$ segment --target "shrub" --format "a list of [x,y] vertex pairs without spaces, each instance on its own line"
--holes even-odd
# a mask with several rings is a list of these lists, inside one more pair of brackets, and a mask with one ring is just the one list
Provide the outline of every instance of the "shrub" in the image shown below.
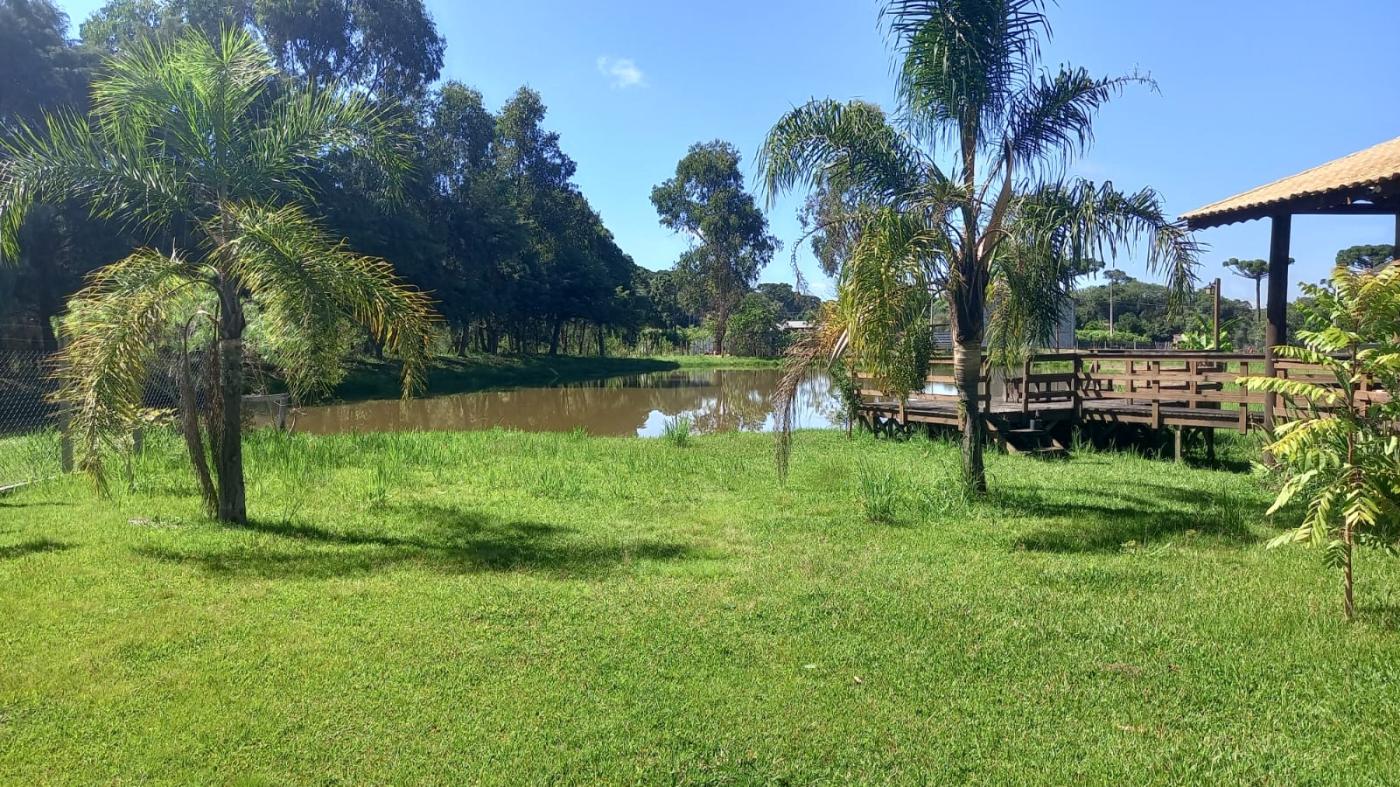
[[[1242,377],[1240,384],[1250,389],[1278,394],[1307,414],[1278,427],[1268,448],[1284,481],[1269,514],[1275,514],[1300,495],[1308,500],[1302,523],[1270,543],[1271,547],[1300,542],[1324,548],[1329,562],[1342,570],[1345,617],[1354,618],[1353,545],[1373,543],[1394,551],[1400,534],[1400,435],[1395,426],[1400,419],[1400,305],[1400,265],[1398,261],[1377,272],[1357,272],[1339,265],[1327,286],[1304,286],[1313,303],[1308,309],[1308,329],[1297,332],[1305,346],[1276,346],[1277,356],[1319,366],[1332,378],[1326,385],[1308,380],[1267,377]],[[1390,401],[1379,405],[1359,397],[1363,380],[1390,393]]]

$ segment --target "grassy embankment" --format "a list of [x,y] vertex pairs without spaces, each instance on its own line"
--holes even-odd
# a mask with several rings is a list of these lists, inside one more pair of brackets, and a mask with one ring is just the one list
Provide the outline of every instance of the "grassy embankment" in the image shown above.
[[[718,368],[778,368],[781,360],[724,356],[665,356],[645,358],[581,356],[506,356],[473,355],[465,357],[438,356],[428,374],[426,395],[443,395],[515,387],[529,387],[557,385],[618,376],[685,369]],[[354,364],[331,398],[348,401],[393,398],[400,395],[398,366],[394,364],[365,359]]]
[[799,433],[790,483],[775,482],[769,436],[711,435],[688,442],[498,432],[310,437],[259,433],[248,439],[251,526],[234,530],[202,521],[176,440],[157,434],[113,500],[96,499],[79,478],[50,482],[0,500],[0,781],[365,782],[719,781],[1262,782],[1400,781],[1400,565],[1367,553],[1360,561],[1362,623],[1340,623],[1337,580],[1310,551],[1264,552],[1266,492],[1250,476],[1113,454],[1083,454],[1063,463],[990,456],[993,497],[971,506],[952,493],[957,454],[944,443],[846,440],[836,433]]

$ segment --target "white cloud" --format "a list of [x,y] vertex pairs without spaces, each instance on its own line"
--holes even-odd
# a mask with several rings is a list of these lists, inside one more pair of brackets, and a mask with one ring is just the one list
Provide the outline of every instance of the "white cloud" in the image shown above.
[[610,83],[613,88],[620,89],[635,87],[645,87],[647,83],[644,74],[630,58],[615,58],[608,56],[599,56],[596,62],[598,71],[610,79]]

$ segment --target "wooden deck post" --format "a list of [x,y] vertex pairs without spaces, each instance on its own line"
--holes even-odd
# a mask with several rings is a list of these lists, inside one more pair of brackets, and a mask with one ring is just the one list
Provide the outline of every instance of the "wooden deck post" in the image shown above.
[[1083,411],[1083,396],[1082,392],[1083,382],[1083,364],[1082,355],[1075,353],[1072,369],[1073,373],[1070,385],[1073,411],[1076,422],[1082,421]]
[[1021,410],[1023,414],[1028,414],[1030,407],[1030,391],[1029,387],[1030,383],[1031,361],[1028,354],[1023,364],[1021,386]]
[[[1286,312],[1288,285],[1288,274],[1291,234],[1291,214],[1281,214],[1271,217],[1271,232],[1268,283],[1267,318],[1265,342],[1265,375],[1271,377],[1275,376],[1275,356],[1274,347],[1287,343]],[[1266,392],[1264,407],[1264,425],[1267,430],[1273,430],[1276,394]]]
[[[1245,401],[1238,402],[1238,414],[1239,420],[1238,429],[1241,434],[1247,434],[1249,425],[1249,403]],[[1249,375],[1250,362],[1246,361],[1241,361],[1239,375],[1243,377]]]
[[1177,426],[1173,428],[1174,438],[1174,455],[1175,461],[1179,463],[1183,461],[1183,435],[1185,430],[1185,426]]

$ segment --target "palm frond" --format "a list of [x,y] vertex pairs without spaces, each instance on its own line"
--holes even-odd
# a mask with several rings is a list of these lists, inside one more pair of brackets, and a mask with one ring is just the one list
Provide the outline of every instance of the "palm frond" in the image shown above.
[[110,145],[103,132],[90,126],[83,117],[66,111],[47,115],[41,127],[19,124],[0,143],[0,259],[14,260],[18,255],[18,233],[30,209],[37,203],[52,203],[75,197],[87,202],[93,214],[150,228],[162,226],[187,205],[186,181],[167,159],[149,156],[145,150]]
[[195,298],[209,296],[190,287],[199,282],[196,271],[179,258],[143,248],[124,259],[100,269],[91,276],[87,286],[73,297],[62,327],[67,343],[60,355],[57,373],[60,385],[55,398],[66,407],[80,467],[102,479],[102,451],[114,435],[127,431],[136,420],[147,375],[147,366],[156,348],[155,336]]
[[1137,83],[1153,84],[1149,78],[1138,75],[1099,78],[1091,76],[1085,69],[1065,67],[1052,76],[1042,75],[1015,97],[1005,143],[1020,167],[1032,167],[1047,161],[1064,163],[1073,155],[1083,152],[1093,140],[1092,125],[1099,108],[1121,93],[1126,86]]
[[994,139],[1011,115],[1014,96],[1027,85],[1040,57],[1040,40],[1051,32],[1042,0],[892,0],[885,5],[882,16],[897,53],[898,88],[902,104],[911,112],[911,120],[936,132],[957,127],[962,135],[972,132],[978,144]]
[[830,100],[815,100],[786,113],[770,131],[756,159],[769,206],[780,193],[801,185],[812,189],[824,183],[839,193],[855,193],[863,200],[888,202],[914,191],[921,185],[923,156],[917,147],[888,123],[884,114],[877,106],[860,100],[843,103]]
[[1085,180],[1043,184],[1019,197],[1011,223],[1018,241],[1034,252],[1067,261],[1089,258],[1112,258],[1123,248],[1146,237],[1148,244],[1147,267],[1150,272],[1163,274],[1174,297],[1179,299],[1191,290],[1194,283],[1200,246],[1184,225],[1168,218],[1158,194],[1148,187],[1133,193],[1120,192],[1107,182],[1100,185]]
[[269,322],[276,355],[290,385],[300,393],[334,384],[341,369],[336,335],[341,319],[348,318],[366,327],[388,352],[403,361],[403,393],[407,397],[422,387],[428,359],[432,325],[436,318],[427,296],[399,282],[388,262],[353,253],[331,237],[296,205],[275,209],[250,204],[231,207],[230,218],[235,229],[226,249],[217,253],[230,261],[230,270],[243,282]]
[[862,223],[863,231],[838,284],[838,306],[843,324],[856,327],[849,333],[847,355],[863,370],[871,374],[877,387],[897,397],[903,397],[922,381],[928,353],[929,330],[928,309],[931,296],[925,261],[935,253],[934,232],[929,232],[918,218],[890,208],[873,209]]
[[840,360],[846,350],[850,331],[835,303],[826,301],[822,307],[815,330],[803,333],[787,350],[784,360],[783,374],[772,398],[776,419],[777,446],[775,456],[779,478],[786,480],[791,452],[791,437],[797,392],[801,384],[814,371],[821,369],[831,370]]

